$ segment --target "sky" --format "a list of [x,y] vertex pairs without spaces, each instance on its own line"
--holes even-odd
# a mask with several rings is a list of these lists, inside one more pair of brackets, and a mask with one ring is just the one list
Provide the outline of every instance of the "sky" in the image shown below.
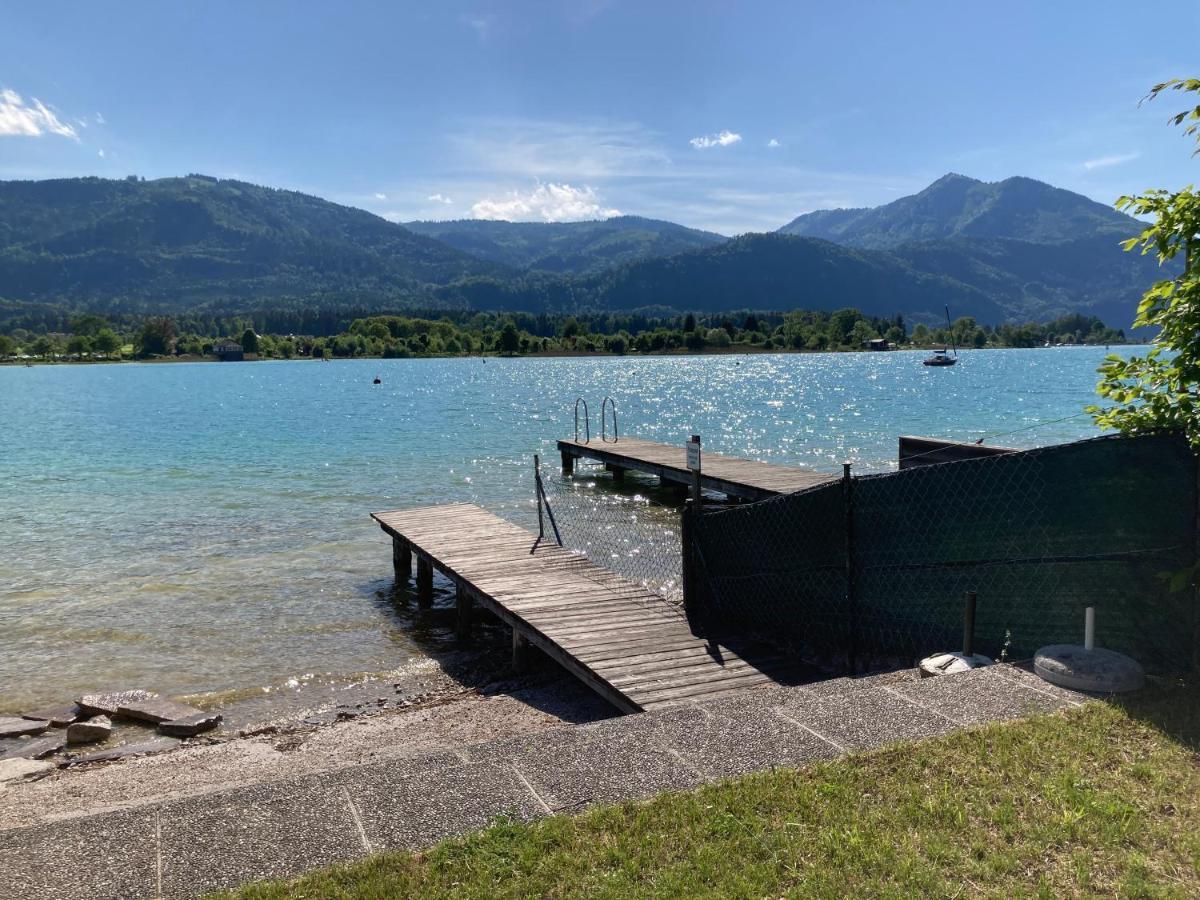
[[302,191],[399,221],[472,217],[553,222],[638,214],[726,234],[772,230],[815,208],[875,206],[915,192],[950,171],[990,181],[1017,175],[1033,177],[1105,202],[1150,187],[1179,188],[1198,179],[1200,159],[1165,120],[1185,105],[1172,96],[1138,106],[1153,83],[1199,73],[1200,2],[1150,9],[1124,0],[812,2],[585,0],[511,2],[138,2],[103,3],[0,1],[0,179],[138,175],[149,179],[195,172]]

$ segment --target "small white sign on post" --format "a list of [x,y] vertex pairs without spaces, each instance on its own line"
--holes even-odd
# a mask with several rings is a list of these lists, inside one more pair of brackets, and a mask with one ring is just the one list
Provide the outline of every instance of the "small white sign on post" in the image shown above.
[[694,436],[686,443],[687,459],[687,468],[691,471],[697,472],[701,470],[701,444],[698,436]]

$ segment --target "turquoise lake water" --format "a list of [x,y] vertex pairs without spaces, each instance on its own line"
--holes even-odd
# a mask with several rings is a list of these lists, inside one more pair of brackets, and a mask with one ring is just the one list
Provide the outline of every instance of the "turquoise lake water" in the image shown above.
[[[0,482],[0,711],[65,700],[86,689],[145,687],[173,695],[215,694],[233,699],[318,679],[331,681],[390,672],[422,656],[410,628],[388,598],[391,581],[390,549],[369,511],[466,499],[524,524],[534,523],[532,456],[537,451],[556,470],[555,438],[571,435],[574,399],[582,394],[591,404],[594,434],[603,396],[615,398],[622,433],[679,444],[696,431],[712,451],[833,471],[849,459],[859,472],[894,469],[898,434],[918,434],[1026,447],[1096,435],[1088,416],[1028,428],[1078,413],[1092,400],[1103,347],[965,352],[954,369],[925,369],[916,353],[561,359],[478,359],[0,367]],[[658,496],[648,481],[626,490]]]

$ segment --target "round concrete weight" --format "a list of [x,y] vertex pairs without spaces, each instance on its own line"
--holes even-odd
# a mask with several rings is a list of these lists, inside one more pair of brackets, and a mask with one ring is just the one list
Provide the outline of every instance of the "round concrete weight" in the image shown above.
[[978,654],[968,657],[959,652],[938,654],[922,659],[918,667],[922,678],[946,674],[953,674],[990,665],[994,662],[988,657]]
[[1144,683],[1144,673],[1140,664],[1124,654],[1101,648],[1087,649],[1083,646],[1062,644],[1043,647],[1035,654],[1034,665],[1035,673],[1052,684],[1071,689],[1096,693],[1119,693],[1139,689]]

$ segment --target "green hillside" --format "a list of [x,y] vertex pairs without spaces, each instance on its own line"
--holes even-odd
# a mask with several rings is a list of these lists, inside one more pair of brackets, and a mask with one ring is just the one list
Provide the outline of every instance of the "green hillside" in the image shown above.
[[940,321],[947,303],[960,315],[973,315],[981,321],[1000,321],[1005,313],[985,292],[947,277],[918,270],[905,261],[886,253],[850,249],[822,240],[774,234],[750,234],[712,248],[627,264],[605,273],[585,279],[528,278],[514,282],[479,279],[448,286],[436,292],[444,301],[484,309],[543,309],[568,310],[576,308],[623,310],[655,307],[708,312],[735,309],[777,310],[857,308],[869,315],[890,316],[899,312],[917,321]]
[[689,228],[668,222],[632,216],[622,216],[604,220],[561,223],[551,223],[463,220],[433,222],[421,221],[406,223],[406,227],[414,232],[438,239],[466,253],[518,269],[532,269],[561,274],[594,274],[621,264],[653,257],[662,257],[723,243],[727,239],[721,235]]
[[504,267],[471,256],[371,214],[295,192],[195,175],[149,181],[88,178],[31,182],[0,182],[0,294],[11,300],[37,300],[104,308],[186,309],[199,305],[236,305],[293,298],[384,298],[393,303],[422,294],[424,286],[472,275],[503,275]]
[[1111,235],[1115,242],[1140,230],[1134,219],[1089,198],[1024,177],[1015,177],[991,184],[956,174],[948,174],[918,193],[876,208],[823,210],[802,215],[778,230],[784,234],[817,237],[852,246],[875,249],[892,249],[905,243],[958,238],[1004,238],[1043,244],[1066,242],[1089,236]]

